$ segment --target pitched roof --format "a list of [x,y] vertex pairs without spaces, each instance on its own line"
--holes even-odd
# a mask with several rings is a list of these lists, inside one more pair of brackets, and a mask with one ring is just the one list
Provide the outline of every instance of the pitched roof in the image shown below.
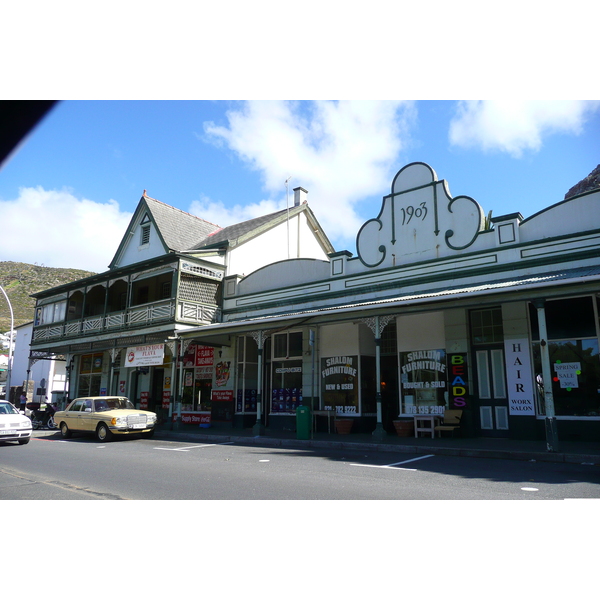
[[[287,215],[287,208],[283,210],[222,228],[210,233],[203,239],[189,249],[196,250],[204,248],[220,246],[229,244],[234,245],[244,237],[254,232],[261,231],[283,220]],[[292,213],[292,209],[290,209],[290,216]],[[298,213],[297,209],[294,214]]]
[[219,230],[219,226],[152,198],[145,195],[143,197],[161,236],[168,249],[177,252],[188,250],[210,234]]

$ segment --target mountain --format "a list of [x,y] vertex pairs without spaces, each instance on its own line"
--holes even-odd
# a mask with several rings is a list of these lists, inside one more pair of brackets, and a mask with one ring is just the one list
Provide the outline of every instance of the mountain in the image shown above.
[[[28,295],[44,290],[58,286],[95,274],[91,272],[75,269],[57,268],[47,267],[42,265],[0,261],[0,284],[9,298],[13,311],[15,327],[33,320],[34,314],[35,300]],[[4,333],[10,330],[10,311],[4,296],[0,291],[0,333]]]

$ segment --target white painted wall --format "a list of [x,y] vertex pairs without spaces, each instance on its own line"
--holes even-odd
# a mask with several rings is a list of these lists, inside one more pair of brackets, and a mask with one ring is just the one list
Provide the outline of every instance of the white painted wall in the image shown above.
[[165,254],[165,249],[152,222],[150,225],[150,240],[148,244],[140,245],[141,235],[141,228],[140,223],[137,223],[132,231],[127,242],[123,253],[120,258],[118,266],[124,266],[136,263],[141,261],[150,259]]
[[288,249],[288,228],[285,222],[253,239],[232,249],[228,258],[227,275],[246,275],[268,264],[301,256],[305,258],[312,258],[327,260],[327,256],[310,230],[303,213],[290,220],[289,227],[289,253]]
[[[64,392],[66,377],[66,362],[62,361],[46,360],[39,360],[32,365],[29,378],[34,381],[34,393],[36,392],[41,380],[45,378],[48,398],[51,399],[51,391],[57,391]],[[13,362],[13,369],[11,375],[11,387],[22,385],[27,379],[27,372],[33,324],[29,323],[20,327],[16,328],[16,339]],[[36,394],[32,400],[37,401],[38,397]]]
[[416,350],[446,349],[444,312],[433,312],[428,313],[400,316],[396,319],[398,352],[404,352]]

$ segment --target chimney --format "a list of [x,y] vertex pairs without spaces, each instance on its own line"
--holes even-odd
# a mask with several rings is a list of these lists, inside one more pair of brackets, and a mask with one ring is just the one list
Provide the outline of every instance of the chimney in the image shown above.
[[307,194],[309,193],[305,189],[301,187],[296,187],[298,188],[294,188],[294,207],[298,206],[303,203],[307,202]]

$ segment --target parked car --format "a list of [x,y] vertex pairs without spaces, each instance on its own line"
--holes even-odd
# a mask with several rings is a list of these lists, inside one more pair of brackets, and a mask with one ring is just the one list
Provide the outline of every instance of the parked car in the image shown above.
[[26,444],[30,441],[32,430],[32,424],[30,419],[22,414],[14,405],[7,401],[0,400],[0,441],[17,441],[21,445]]
[[68,405],[65,410],[56,412],[53,419],[61,432],[62,438],[70,438],[73,432],[93,433],[98,441],[105,442],[112,440],[115,435],[122,435],[134,433],[141,433],[143,437],[151,437],[154,433],[157,417],[156,413],[137,409],[130,400],[124,397],[112,396],[77,398]]

